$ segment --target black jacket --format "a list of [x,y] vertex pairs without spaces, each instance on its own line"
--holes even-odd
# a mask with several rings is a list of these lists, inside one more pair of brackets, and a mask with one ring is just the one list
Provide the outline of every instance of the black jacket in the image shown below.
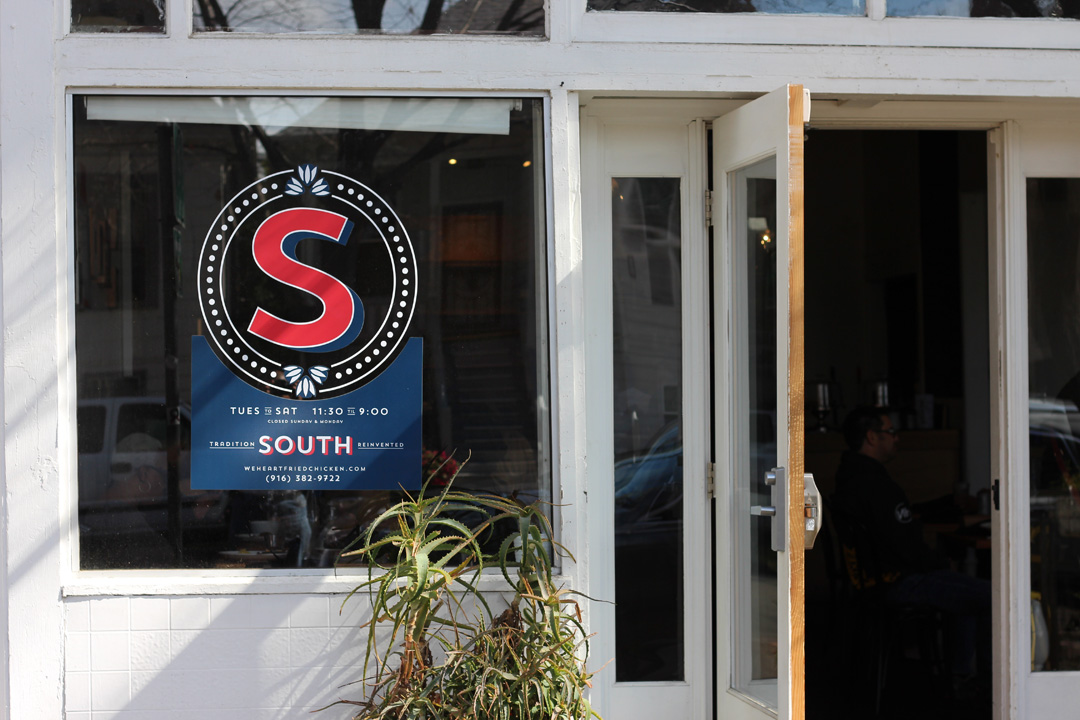
[[936,553],[924,543],[922,526],[914,517],[906,494],[890,477],[884,465],[874,459],[856,452],[845,451],[836,475],[836,491],[832,500],[833,513],[839,527],[846,521],[859,523],[872,544],[877,573],[884,581],[893,581],[904,575],[925,572],[939,568],[943,565]]

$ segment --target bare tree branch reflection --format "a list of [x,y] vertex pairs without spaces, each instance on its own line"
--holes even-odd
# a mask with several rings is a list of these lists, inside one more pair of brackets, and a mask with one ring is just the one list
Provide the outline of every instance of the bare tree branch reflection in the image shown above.
[[290,32],[331,32],[350,33],[377,32],[415,34],[468,33],[494,33],[535,35],[544,33],[544,0],[195,0],[195,30],[219,31],[285,33]]

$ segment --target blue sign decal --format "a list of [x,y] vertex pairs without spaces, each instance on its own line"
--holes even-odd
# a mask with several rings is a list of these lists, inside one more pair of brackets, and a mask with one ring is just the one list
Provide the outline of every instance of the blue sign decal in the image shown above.
[[420,488],[421,476],[422,339],[410,338],[396,359],[368,383],[345,394],[311,400],[286,398],[264,392],[239,378],[221,362],[204,337],[195,335],[192,339],[192,402],[191,487],[197,489],[256,490],[344,490]]
[[419,268],[413,245],[393,208],[371,188],[341,174],[307,164],[265,176],[240,191],[223,207],[206,234],[198,264],[198,300],[207,335],[192,338],[192,488],[249,490],[302,489],[336,490],[418,488],[421,481],[422,341],[407,332],[416,308]]

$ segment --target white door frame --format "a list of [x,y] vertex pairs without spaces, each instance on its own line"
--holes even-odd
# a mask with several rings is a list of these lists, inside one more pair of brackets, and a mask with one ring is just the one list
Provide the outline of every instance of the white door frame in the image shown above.
[[[994,692],[994,720],[1044,717],[1041,703],[1048,695],[1043,687],[1056,673],[1037,678],[1030,671],[1028,468],[1026,247],[1025,178],[1020,152],[1034,142],[1049,146],[1049,155],[1080,169],[1080,157],[1072,159],[1060,153],[1069,122],[1080,110],[1080,102],[1038,101],[897,100],[893,101],[837,99],[815,95],[810,127],[844,129],[977,130],[987,132],[989,269],[992,475],[1001,482],[1000,509],[992,514],[992,537],[995,683]],[[610,260],[609,247],[602,249],[593,241],[601,235],[587,209],[597,200],[588,178],[596,178],[601,125],[622,122],[639,122],[714,117],[746,102],[741,100],[618,100],[592,97],[587,100],[582,119],[582,177],[584,261],[591,274],[600,259]],[[610,309],[610,293],[600,298],[592,277],[586,282],[587,318],[587,378],[603,377],[608,372],[592,351],[601,339],[594,319]],[[600,444],[592,422],[597,410],[589,410],[589,510],[596,509],[597,485]],[[602,520],[590,513],[590,546],[596,549]],[[601,683],[595,695],[603,711],[611,689]],[[587,408],[612,407],[602,398],[598,403],[591,383]],[[594,604],[592,630],[602,631],[597,611],[599,604]],[[595,575],[590,584],[596,598]]]
[[625,720],[665,717],[676,719],[711,717],[711,664],[712,644],[709,521],[706,476],[709,446],[709,267],[704,211],[706,180],[706,130],[703,118],[724,112],[739,103],[730,101],[599,101],[586,104],[582,111],[582,253],[585,281],[585,384],[587,415],[589,594],[595,600],[590,605],[591,657],[598,668],[614,657],[614,532],[613,451],[611,178],[618,177],[677,177],[681,179],[682,213],[683,438],[685,682],[616,683],[613,661],[593,678],[593,702],[603,716]]
[[1018,162],[1018,126],[1011,120],[990,131],[988,146],[989,224],[990,315],[991,439],[991,473],[1000,483],[1000,508],[991,515],[991,554],[994,577],[992,606],[994,634],[992,652],[995,663],[994,692],[994,720],[1011,720],[1024,717],[1026,677],[1031,655],[1029,644],[1020,641],[1029,625],[1027,613],[1030,603],[1019,603],[1022,593],[1030,593],[1030,565],[1018,548],[1027,548],[1029,535],[1027,467],[1028,430],[1026,252],[1023,242],[1024,206],[1023,182],[1016,174]]
[[1000,484],[1000,509],[991,513],[993,593],[994,720],[1013,720],[1068,716],[1080,702],[1080,673],[1031,673],[1030,589],[1030,514],[1029,489],[1026,177],[1080,177],[1080,134],[1070,122],[1076,115],[1078,105],[1036,101],[995,103],[898,101],[873,104],[853,108],[844,103],[815,103],[812,125],[819,127],[874,129],[959,129],[987,131],[991,418],[991,474]]
[[1019,154],[1017,123],[1008,117],[1037,117],[1040,109],[1029,104],[1013,103],[991,106],[976,103],[870,102],[861,108],[815,101],[812,127],[844,129],[971,130],[987,132],[989,316],[991,436],[991,474],[1001,482],[1000,508],[991,511],[992,612],[994,673],[993,720],[1017,720],[1031,716],[1024,713],[1027,671],[1016,670],[1030,667],[1030,647],[1023,640],[1028,623],[1029,602],[1019,602],[1030,591],[1029,567],[1019,548],[1028,548],[1027,479],[1026,250],[1024,246],[1023,181],[1016,173]]
[[999,220],[1005,232],[999,232],[999,285],[996,291],[1002,310],[1001,337],[995,346],[1001,360],[1001,402],[992,415],[1006,441],[1000,444],[997,461],[1003,476],[1014,478],[1014,482],[1002,482],[1002,503],[1008,523],[1007,537],[1003,537],[998,565],[1005,565],[1010,573],[1008,633],[1000,646],[1013,668],[1007,683],[1009,694],[1002,697],[1011,714],[1003,717],[1037,718],[1073,716],[1080,701],[1080,671],[1032,672],[1030,596],[1031,582],[1029,455],[1027,226],[1026,185],[1028,178],[1080,178],[1080,130],[1074,124],[1046,117],[1004,123],[993,137],[1002,157],[999,166],[1002,172]]

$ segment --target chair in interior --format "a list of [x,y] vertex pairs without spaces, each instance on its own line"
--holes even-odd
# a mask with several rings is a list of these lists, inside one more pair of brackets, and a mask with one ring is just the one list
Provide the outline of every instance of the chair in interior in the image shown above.
[[880,716],[883,698],[888,687],[890,666],[899,654],[914,650],[917,654],[917,661],[927,672],[942,696],[951,694],[951,682],[944,647],[945,622],[941,611],[933,607],[911,604],[895,604],[887,601],[888,583],[894,579],[882,572],[873,535],[858,514],[834,498],[825,505],[836,540],[835,557],[838,561],[840,581],[837,590],[841,634],[836,640],[857,651],[848,654],[850,677],[864,677],[864,691],[857,702],[863,712],[872,705],[874,717]]

